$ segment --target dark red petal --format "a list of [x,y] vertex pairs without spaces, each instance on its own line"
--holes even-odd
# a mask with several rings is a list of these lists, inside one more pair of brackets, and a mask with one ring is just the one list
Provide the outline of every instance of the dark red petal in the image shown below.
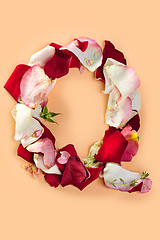
[[98,178],[101,171],[102,171],[103,167],[102,165],[101,167],[97,168],[87,168],[90,173],[90,177],[89,177],[84,181],[80,183],[77,183],[76,186],[77,187],[81,190],[82,190],[92,182]]
[[132,128],[133,129],[137,132],[139,130],[140,126],[140,118],[138,112],[134,117],[129,120],[126,124],[127,126],[129,124]]
[[58,44],[54,43],[52,43],[48,45],[51,46],[57,49],[61,48],[62,46]]
[[127,192],[131,193],[137,191],[141,191],[142,185],[143,187],[143,182],[141,182],[141,183],[134,187],[130,190]]
[[103,139],[103,143],[100,149],[99,150],[97,155],[95,155],[95,159],[99,162],[112,162],[120,164],[122,156],[126,148],[128,143],[124,136],[115,128],[114,127],[110,127],[105,133],[105,135]]
[[63,187],[68,185],[72,185],[78,187],[78,184],[85,180],[89,175],[87,170],[83,163],[76,157],[71,156],[68,161],[66,165],[65,166],[65,170],[64,170],[61,182],[61,184]]
[[60,164],[57,160],[61,155],[61,153],[59,152],[66,151],[72,156],[75,157],[79,158],[78,157],[77,153],[74,146],[75,145],[69,144],[59,150],[57,153],[56,159],[56,163],[60,171],[63,172],[65,168],[65,164]]
[[108,58],[112,58],[124,64],[126,64],[126,59],[124,57],[123,53],[119,51],[116,49],[115,48],[113,44],[109,41],[105,41],[105,46],[103,52],[103,56],[102,65],[98,68],[97,68],[95,76],[96,76],[96,79],[101,79],[99,80],[105,81],[104,75],[103,72],[103,67],[107,59]]
[[88,41],[83,41],[83,42],[78,39],[73,39],[76,41],[77,41],[76,47],[80,49],[82,52],[85,52],[86,48],[87,50],[88,45]]
[[58,187],[61,181],[62,175],[54,174],[45,174],[44,179],[45,177],[45,179],[49,184],[51,187],[56,187],[54,188]]
[[20,144],[17,150],[17,155],[23,158],[27,161],[31,163],[34,163],[33,158],[33,154],[34,153],[30,152]]
[[[63,52],[67,54],[67,55],[73,57],[71,59],[70,66],[68,67],[73,68],[80,68],[81,65],[79,60],[73,53],[66,49],[64,50],[60,50]],[[55,48],[60,49],[62,46],[55,43],[52,43],[49,45]]]
[[63,49],[63,52],[72,57],[71,60],[70,64],[70,68],[80,68],[81,64],[78,58],[71,52],[69,50],[65,49],[64,51]]
[[71,61],[71,56],[68,55],[62,51],[56,48],[54,56],[45,64],[44,69],[45,72],[48,76],[54,80],[54,79],[59,78],[63,76],[68,74]]
[[11,95],[17,102],[20,95],[20,84],[22,77],[26,71],[30,68],[30,66],[22,64],[18,65],[17,65],[15,69],[4,86],[4,87]]

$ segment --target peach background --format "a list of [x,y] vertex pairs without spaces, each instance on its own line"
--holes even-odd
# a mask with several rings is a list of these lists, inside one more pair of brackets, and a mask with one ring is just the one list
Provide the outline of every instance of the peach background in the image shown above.
[[[159,145],[159,98],[159,45],[160,41],[159,28],[160,19],[159,14],[160,5],[158,0],[147,1],[143,0],[128,1],[128,0],[115,1],[101,0],[97,1],[85,0],[77,1],[73,0],[63,1],[22,1],[18,0],[10,1],[1,2],[0,15],[0,31],[1,35],[0,42],[0,100],[1,104],[0,125],[1,172],[0,177],[1,192],[0,205],[1,226],[0,237],[5,240],[14,239],[18,240],[35,239],[64,239],[69,240],[92,239],[158,239],[159,232],[160,196],[159,190],[160,186],[159,175],[160,162],[158,149]],[[41,177],[37,180],[32,179],[29,173],[20,168],[24,161],[16,155],[18,143],[14,141],[14,121],[11,116],[10,111],[16,103],[3,88],[4,84],[16,65],[20,63],[27,63],[31,55],[52,41],[62,44],[66,44],[75,37],[86,36],[95,39],[102,47],[104,38],[112,41],[118,49],[124,52],[130,66],[135,68],[141,80],[142,109],[140,113],[142,123],[140,131],[140,148],[138,154],[132,162],[124,165],[127,169],[138,171],[146,170],[150,172],[153,183],[153,187],[149,194],[127,194],[105,188],[103,182],[99,179],[82,192],[71,186],[64,188],[60,187],[56,189],[50,187]],[[92,143],[102,138],[105,130],[104,115],[106,108],[107,97],[100,93],[104,87],[102,83],[94,80],[93,74],[85,70],[84,74],[80,75],[77,69],[73,69],[68,76],[58,80],[57,85],[49,97],[49,109],[55,111],[64,113],[56,118],[60,125],[47,124],[57,138],[56,144],[58,148],[68,143],[74,143],[81,158],[86,156]]]

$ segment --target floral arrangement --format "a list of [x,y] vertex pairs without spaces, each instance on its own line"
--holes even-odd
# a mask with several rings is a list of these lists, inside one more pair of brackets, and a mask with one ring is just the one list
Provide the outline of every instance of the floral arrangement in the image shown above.
[[[103,50],[94,40],[85,37],[75,39],[65,47],[54,43],[52,43],[31,56],[28,66],[24,64],[17,65],[4,87],[17,102],[12,112],[15,122],[15,140],[20,143],[16,153],[30,163],[22,167],[31,172],[35,178],[42,172],[46,181],[53,187],[72,185],[82,190],[93,181],[99,177],[104,179],[105,185],[110,188],[131,193],[137,191],[145,193],[150,190],[152,183],[147,172],[138,173],[129,171],[125,169],[121,166],[122,162],[130,162],[137,152],[139,147],[139,138],[137,132],[140,126],[140,120],[138,112],[140,108],[140,92],[137,90],[140,85],[140,81],[134,69],[126,65],[126,60],[122,52],[118,51],[110,41],[105,41],[105,46]],[[108,104],[104,122],[109,125],[109,129],[105,131],[103,140],[93,144],[87,157],[81,161],[73,145],[69,144],[61,149],[55,150],[55,138],[47,127],[41,122],[41,118],[54,123],[56,122],[52,119],[59,113],[49,112],[47,106],[48,99],[47,96],[56,84],[56,80],[69,73],[69,68],[78,68],[81,74],[86,67],[90,72],[95,72],[95,79],[103,81],[105,86],[103,94],[109,94]]]

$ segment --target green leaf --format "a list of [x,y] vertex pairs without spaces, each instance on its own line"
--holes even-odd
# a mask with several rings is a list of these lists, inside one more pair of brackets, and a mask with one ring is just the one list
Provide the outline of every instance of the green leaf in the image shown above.
[[48,109],[46,104],[43,109],[43,112],[44,114],[48,113]]
[[56,113],[50,112],[47,114],[49,118],[56,117],[54,116],[60,115],[60,113]]
[[50,122],[58,124],[57,122],[52,120],[51,118],[47,118],[46,120]]

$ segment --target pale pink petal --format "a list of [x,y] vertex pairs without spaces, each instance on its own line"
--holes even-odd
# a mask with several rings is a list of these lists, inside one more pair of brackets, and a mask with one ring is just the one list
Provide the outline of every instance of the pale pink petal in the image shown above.
[[52,142],[49,138],[41,138],[41,139],[34,143],[28,146],[27,149],[28,151],[36,153],[42,153],[44,154],[43,159],[44,166],[47,168],[51,168],[54,165],[55,161],[55,151],[54,146]]
[[40,64],[39,65],[43,68],[46,63],[47,62],[52,58],[55,52],[55,48],[51,46],[46,46],[46,47],[37,52],[31,56],[30,60],[28,65],[31,66]]
[[114,163],[107,163],[105,168],[104,169],[103,174],[104,172],[104,181],[106,186],[110,188],[122,191],[128,191],[132,189],[134,187],[131,185],[134,181],[138,181],[141,177],[142,176],[138,173],[129,171],[123,168],[119,165]]
[[136,73],[133,68],[127,66],[112,59],[107,59],[106,63],[105,63],[103,71],[105,76],[106,85],[105,89],[105,93],[109,93],[113,88],[113,85],[115,85],[119,90],[121,94],[122,99],[126,98],[127,97],[131,94],[133,93],[133,91],[137,89],[140,85],[140,81]]
[[[43,127],[41,125],[37,120],[32,117],[33,111],[32,109],[21,103],[20,104],[16,104],[16,105],[12,111],[12,115],[14,118],[16,123],[15,130],[15,137],[14,135],[15,140],[21,142],[24,148],[25,147],[30,144],[38,140],[42,135],[44,131]],[[38,115],[38,111],[36,114]],[[36,134],[38,131],[38,135]],[[40,109],[39,110],[40,112]]]
[[152,181],[151,180],[147,178],[148,179],[144,179],[143,182],[143,184],[141,189],[141,193],[145,193],[149,192],[150,188],[151,190],[152,185]]
[[60,151],[61,155],[57,160],[60,164],[66,164],[68,160],[71,155],[66,151],[61,151],[61,153]]
[[110,124],[109,125],[117,128],[121,127],[121,125],[127,121],[129,117],[131,112],[132,104],[131,99],[128,97],[126,98],[117,105],[117,99],[119,99],[120,94],[116,87],[114,87],[114,88],[110,94],[109,96],[108,105],[107,111],[105,116],[106,122],[106,124]]
[[45,167],[45,166],[43,162],[43,154],[34,154],[34,161],[36,166],[44,172],[50,174],[56,174],[61,175],[61,173],[58,168],[56,164],[55,164],[51,167],[49,169]]
[[[75,40],[65,47],[60,48],[60,50],[66,49],[70,51],[77,56],[77,57],[80,61],[86,68],[92,72],[93,72],[101,65],[102,61],[102,51],[101,47],[97,44],[97,42],[89,38],[83,37],[81,38],[75,39]],[[80,45],[85,45],[85,47],[81,48]],[[88,45],[87,43],[88,41]]]
[[52,85],[55,86],[44,72],[44,70],[38,65],[34,65],[33,67],[26,71],[27,72],[23,75],[20,86],[21,96],[20,94],[22,102],[26,105],[31,108],[34,108],[38,105],[44,103],[42,102],[47,102],[48,87],[49,89]]
[[105,79],[105,90],[103,92],[104,94],[108,94],[113,90],[114,86],[114,84],[111,79],[108,75],[108,68],[109,70],[110,66],[115,65],[123,65],[121,66],[125,65],[111,58],[108,58],[106,61],[106,62],[103,67],[103,72]]
[[136,110],[139,111],[141,107],[141,101],[140,92],[137,90],[135,90],[129,97],[131,98],[132,102],[132,110]]

